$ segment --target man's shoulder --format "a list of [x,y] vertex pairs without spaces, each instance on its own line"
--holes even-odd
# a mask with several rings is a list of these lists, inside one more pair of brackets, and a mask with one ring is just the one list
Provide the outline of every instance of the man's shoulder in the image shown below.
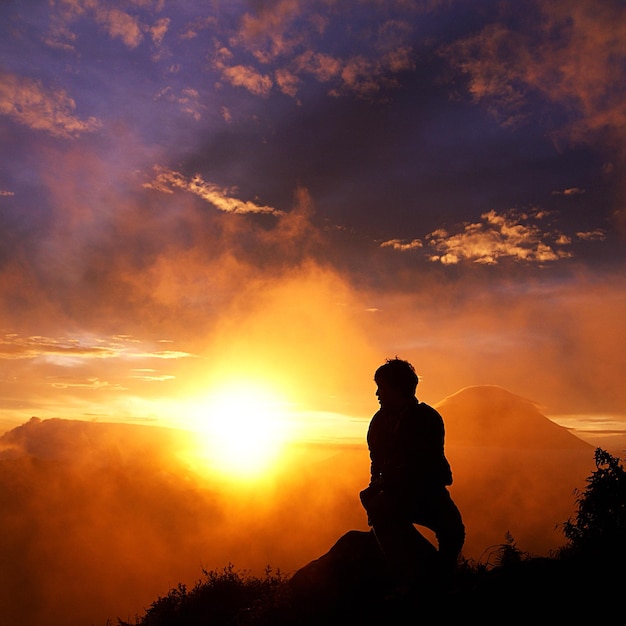
[[422,401],[420,401],[416,399],[415,406],[418,410],[426,412],[437,412],[435,408],[434,408],[430,405]]
[[369,424],[369,431],[373,428],[375,428],[384,421],[382,417],[382,411],[378,410],[372,417]]
[[423,402],[417,401],[413,410],[417,415],[427,418],[442,420],[441,414],[434,408],[428,404]]

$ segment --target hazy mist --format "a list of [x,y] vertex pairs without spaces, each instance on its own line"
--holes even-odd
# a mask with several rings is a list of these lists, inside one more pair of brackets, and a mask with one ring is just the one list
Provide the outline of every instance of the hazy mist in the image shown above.
[[[181,582],[191,585],[202,576],[202,569],[221,569],[229,564],[261,574],[267,566],[289,574],[323,553],[348,529],[367,529],[366,517],[358,501],[358,491],[368,483],[369,462],[366,446],[295,446],[285,458],[280,470],[256,481],[240,482],[208,473],[201,466],[190,462],[196,441],[190,433],[153,427],[60,420],[32,420],[0,438],[0,540],[5,557],[0,568],[0,602],[12,626],[104,625],[107,619],[127,619],[143,612],[153,600]],[[582,487],[593,466],[593,448],[543,417],[531,403],[496,387],[465,389],[438,405],[447,423],[447,448],[454,474],[453,495],[462,511],[468,532],[463,556],[486,562],[492,545],[503,543],[509,531],[520,549],[542,555],[565,542],[557,525],[574,513],[574,487]]]

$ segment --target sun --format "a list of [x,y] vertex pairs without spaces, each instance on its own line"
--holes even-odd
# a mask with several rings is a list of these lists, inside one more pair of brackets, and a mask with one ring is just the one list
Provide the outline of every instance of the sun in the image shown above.
[[222,384],[204,397],[198,404],[199,408],[195,425],[200,439],[199,444],[204,450],[203,454],[214,470],[231,477],[249,478],[260,477],[279,462],[282,451],[291,436],[292,427],[289,417],[289,402],[267,384],[236,380]]

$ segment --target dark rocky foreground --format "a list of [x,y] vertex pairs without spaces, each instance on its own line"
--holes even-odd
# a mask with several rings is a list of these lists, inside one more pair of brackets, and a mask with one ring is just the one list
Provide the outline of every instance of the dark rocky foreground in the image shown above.
[[613,567],[604,562],[587,559],[528,557],[512,551],[510,561],[489,569],[462,563],[453,578],[444,582],[436,578],[428,548],[426,548],[422,581],[412,588],[398,587],[385,565],[371,533],[352,531],[342,537],[327,554],[300,569],[288,582],[283,604],[279,603],[261,619],[252,623],[297,624],[404,624],[441,619],[463,622],[469,618],[489,623],[505,623],[522,619],[573,620],[574,624],[582,618],[611,619],[623,615],[624,607],[622,596],[624,579],[623,564],[615,563]]
[[259,579],[245,581],[229,569],[221,575],[210,575],[207,581],[190,592],[178,589],[153,604],[144,617],[132,624],[120,621],[119,626],[314,626],[339,624],[384,625],[429,623],[466,623],[471,620],[481,624],[519,623],[523,620],[560,623],[611,622],[623,617],[623,562],[591,557],[582,558],[565,553],[553,558],[525,556],[509,546],[500,551],[501,563],[490,568],[462,562],[454,577],[443,584],[435,578],[429,564],[430,549],[426,546],[422,581],[412,588],[399,588],[386,568],[373,534],[352,530],[340,538],[327,553],[301,568],[289,579],[259,584]]

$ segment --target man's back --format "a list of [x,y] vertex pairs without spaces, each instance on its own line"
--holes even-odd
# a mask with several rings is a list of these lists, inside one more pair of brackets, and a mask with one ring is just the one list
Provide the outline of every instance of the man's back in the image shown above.
[[401,483],[416,489],[423,489],[432,486],[445,486],[453,483],[450,467],[444,452],[444,443],[445,433],[443,420],[438,412],[429,405],[416,401],[397,415],[383,408],[375,414],[368,430],[367,441],[370,452],[372,480],[382,475],[385,484]]

